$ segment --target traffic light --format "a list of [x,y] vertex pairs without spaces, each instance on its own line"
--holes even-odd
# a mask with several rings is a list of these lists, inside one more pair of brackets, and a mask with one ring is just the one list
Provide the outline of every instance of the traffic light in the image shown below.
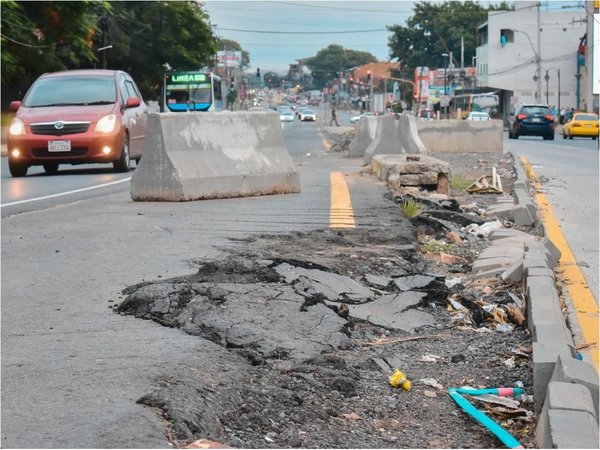
[[370,83],[371,79],[371,72],[369,69],[367,72],[367,82]]
[[257,68],[257,70],[256,74],[257,78],[260,78],[260,68]]

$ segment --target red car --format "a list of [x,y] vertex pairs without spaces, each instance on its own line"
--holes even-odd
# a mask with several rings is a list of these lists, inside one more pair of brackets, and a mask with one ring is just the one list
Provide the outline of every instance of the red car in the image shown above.
[[133,79],[126,72],[111,70],[76,70],[45,74],[39,77],[30,88],[22,101],[12,101],[9,108],[17,113],[10,126],[7,140],[9,169],[13,177],[25,176],[29,166],[42,165],[47,173],[56,173],[61,164],[112,163],[116,172],[129,172],[131,158],[138,161],[142,155],[144,141],[146,134],[147,108]]

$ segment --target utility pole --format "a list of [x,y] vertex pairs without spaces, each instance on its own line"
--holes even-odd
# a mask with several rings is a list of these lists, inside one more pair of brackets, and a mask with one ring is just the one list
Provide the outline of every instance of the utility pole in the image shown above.
[[540,6],[541,2],[538,1],[537,4],[537,101],[541,101],[541,91],[542,93],[541,76],[541,27]]

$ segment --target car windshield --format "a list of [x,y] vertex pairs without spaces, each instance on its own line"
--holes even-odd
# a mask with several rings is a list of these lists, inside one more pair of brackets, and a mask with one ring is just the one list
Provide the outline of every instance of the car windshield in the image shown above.
[[522,111],[520,112],[527,114],[548,114],[550,110],[546,107],[540,106],[529,106],[527,107],[523,107]]
[[24,100],[23,104],[27,107],[60,106],[101,104],[111,104],[116,102],[116,97],[115,78],[108,76],[62,76],[54,77],[42,78],[35,82],[30,91]]
[[312,110],[306,109],[303,112],[303,114],[308,115],[312,115],[315,113]]
[[578,114],[574,116],[574,120],[591,121],[598,121],[598,116],[593,115],[589,114]]

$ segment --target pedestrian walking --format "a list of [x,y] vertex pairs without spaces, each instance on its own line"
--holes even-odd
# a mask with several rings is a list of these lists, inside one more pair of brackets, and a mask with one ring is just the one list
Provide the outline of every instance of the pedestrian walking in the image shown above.
[[331,119],[329,125],[330,127],[335,121],[335,125],[339,127],[339,125],[337,121],[336,111],[335,104],[332,104],[331,115]]

